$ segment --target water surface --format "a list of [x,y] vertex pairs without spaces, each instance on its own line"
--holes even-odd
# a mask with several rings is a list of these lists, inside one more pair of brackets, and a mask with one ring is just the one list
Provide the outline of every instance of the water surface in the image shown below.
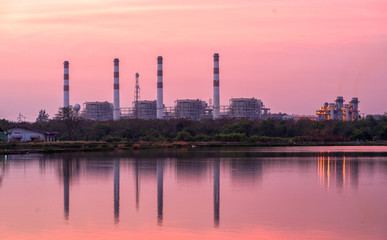
[[231,148],[144,150],[136,152],[122,151],[95,153],[68,153],[64,154],[0,156],[0,239],[195,239],[387,239],[387,147],[292,147],[270,148]]

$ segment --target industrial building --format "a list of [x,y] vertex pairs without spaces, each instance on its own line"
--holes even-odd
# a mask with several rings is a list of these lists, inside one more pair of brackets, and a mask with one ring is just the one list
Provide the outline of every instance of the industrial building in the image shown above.
[[234,118],[260,119],[261,117],[261,113],[263,105],[262,101],[258,99],[252,98],[231,98],[230,101],[229,106],[230,116]]
[[348,104],[344,104],[344,100],[342,96],[338,96],[335,101],[335,103],[331,103],[325,102],[323,106],[321,108],[316,111],[317,117],[318,115],[318,121],[331,120],[354,121],[358,120],[359,118],[359,110],[358,106],[359,102],[358,98],[355,97],[351,99],[351,100]]
[[199,120],[207,117],[206,112],[207,106],[208,106],[206,102],[198,99],[194,100],[189,99],[186,99],[182,100],[176,100],[175,103],[175,118],[187,118],[195,120]]
[[134,107],[133,108],[133,116],[134,118],[145,119],[156,119],[157,105],[156,100],[151,101],[147,100],[143,100],[141,101],[133,102]]
[[81,117],[85,119],[93,120],[98,121],[106,121],[113,120],[113,104],[106,101],[104,102],[88,102],[84,103],[83,107],[83,111],[81,113]]
[[[213,93],[213,105],[199,99],[188,99],[176,100],[174,107],[166,107],[163,102],[163,57],[158,55],[157,60],[156,86],[157,100],[140,100],[139,74],[136,72],[135,95],[132,107],[124,108],[120,107],[119,67],[119,59],[115,58],[113,62],[113,104],[108,102],[86,102],[83,106],[83,110],[80,114],[81,117],[92,120],[103,121],[140,118],[141,119],[161,119],[184,118],[199,120],[205,118],[212,118],[214,119],[225,118],[265,119],[270,117],[269,109],[264,106],[261,100],[254,98],[232,98],[227,106],[220,105],[220,77],[219,54],[215,53],[213,56],[213,73],[212,77]],[[64,97],[63,106],[66,107],[70,106],[69,99],[69,61],[64,61]]]

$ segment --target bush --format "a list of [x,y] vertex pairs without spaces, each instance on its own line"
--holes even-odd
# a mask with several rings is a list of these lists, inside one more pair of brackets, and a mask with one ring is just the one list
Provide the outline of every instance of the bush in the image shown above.
[[107,135],[109,136],[104,137],[103,140],[104,141],[111,143],[112,142],[118,142],[122,140],[120,137],[118,137]]
[[192,141],[193,139],[192,135],[187,131],[185,130],[183,130],[179,132],[178,133],[175,139],[175,140],[180,141]]
[[206,142],[210,141],[213,139],[209,136],[204,134],[199,134],[195,136],[194,139],[196,141],[201,142],[199,141]]
[[245,133],[231,133],[229,134],[217,134],[215,137],[216,140],[226,142],[243,142],[248,140],[248,139]]

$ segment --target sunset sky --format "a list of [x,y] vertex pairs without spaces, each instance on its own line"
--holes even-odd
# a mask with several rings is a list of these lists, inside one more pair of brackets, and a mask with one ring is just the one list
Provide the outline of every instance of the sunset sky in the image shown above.
[[281,112],[312,115],[326,101],[333,102],[339,94],[348,102],[353,97],[359,97],[361,113],[383,113],[387,111],[387,0],[381,0],[160,0],[0,0],[0,117],[15,121],[20,112],[29,120],[34,121],[40,109],[46,109],[51,117],[63,103],[63,61],[68,60],[70,64],[70,105],[81,104],[87,101],[113,101],[113,58],[120,58],[120,93],[121,107],[131,107],[134,96],[135,72],[140,73],[141,100],[156,100],[156,59],[160,54],[164,59],[164,104],[172,107],[176,99],[201,99],[207,101],[212,97],[212,57],[214,52],[220,53],[220,87],[221,105],[227,105],[231,97],[254,97],[262,100],[272,113]]

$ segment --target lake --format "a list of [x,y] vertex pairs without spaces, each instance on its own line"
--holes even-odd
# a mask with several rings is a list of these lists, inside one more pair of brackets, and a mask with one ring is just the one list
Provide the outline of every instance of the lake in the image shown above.
[[325,147],[260,147],[172,149],[76,153],[13,155],[0,156],[0,239],[184,239],[387,239],[387,146],[341,146]]

